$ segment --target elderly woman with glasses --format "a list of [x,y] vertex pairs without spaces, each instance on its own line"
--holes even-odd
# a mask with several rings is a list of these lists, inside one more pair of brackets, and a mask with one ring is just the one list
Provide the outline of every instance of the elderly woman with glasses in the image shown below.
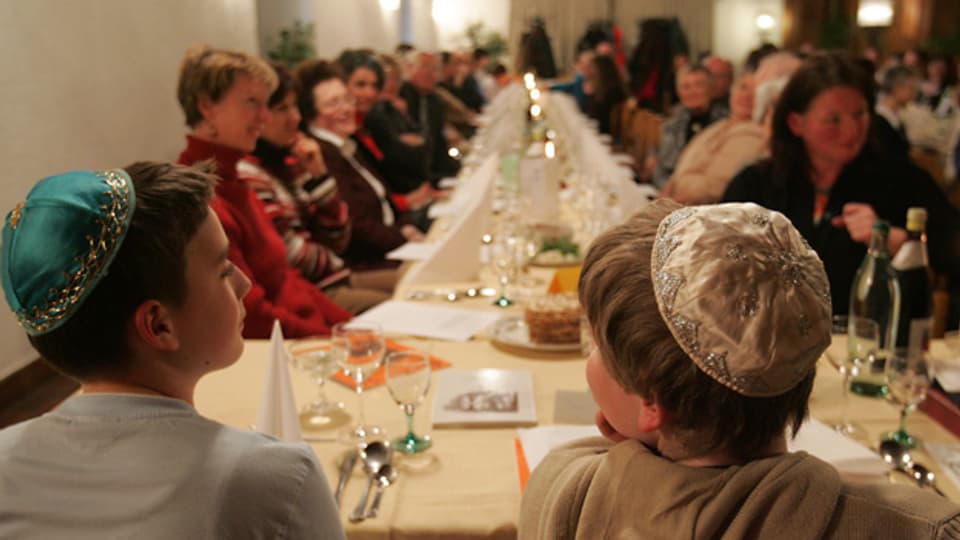
[[424,237],[420,230],[411,225],[402,223],[397,210],[391,200],[391,192],[373,165],[357,151],[357,143],[350,137],[357,131],[356,100],[348,91],[335,65],[322,60],[317,60],[300,66],[297,73],[302,89],[299,100],[304,127],[318,142],[329,171],[336,178],[341,195],[350,207],[353,223],[353,233],[344,255],[349,266],[356,271],[390,270],[390,275],[369,276],[378,284],[383,280],[396,280],[395,266],[384,259],[385,254],[408,241],[421,241]]

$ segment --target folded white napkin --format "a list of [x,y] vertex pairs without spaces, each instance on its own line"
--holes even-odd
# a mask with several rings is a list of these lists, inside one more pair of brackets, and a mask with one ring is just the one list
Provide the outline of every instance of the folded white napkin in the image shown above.
[[284,339],[279,321],[275,320],[271,336],[271,346],[261,403],[257,414],[255,428],[259,431],[285,441],[298,442],[303,440],[299,425],[299,417],[293,392],[288,369],[287,355],[284,346]]

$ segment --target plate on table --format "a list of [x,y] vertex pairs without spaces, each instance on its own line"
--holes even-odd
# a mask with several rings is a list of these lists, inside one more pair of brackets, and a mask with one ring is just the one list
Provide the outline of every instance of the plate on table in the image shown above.
[[498,321],[491,327],[490,336],[493,343],[503,346],[523,349],[536,352],[555,353],[580,353],[581,347],[580,342],[565,343],[535,343],[530,340],[527,324],[522,317],[508,317]]
[[531,265],[539,267],[554,268],[576,266],[582,264],[583,260],[580,255],[569,253],[563,253],[558,250],[547,250],[539,253],[530,260]]

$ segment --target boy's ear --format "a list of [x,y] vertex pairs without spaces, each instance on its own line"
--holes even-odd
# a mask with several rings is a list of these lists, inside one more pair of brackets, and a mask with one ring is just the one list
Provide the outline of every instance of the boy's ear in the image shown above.
[[133,326],[139,338],[149,347],[162,351],[176,351],[179,347],[179,342],[174,324],[169,311],[162,303],[156,300],[147,300],[139,305],[136,309],[133,316]]
[[663,410],[655,400],[649,400],[644,399],[642,408],[637,418],[638,427],[641,432],[654,432],[661,428],[665,416]]

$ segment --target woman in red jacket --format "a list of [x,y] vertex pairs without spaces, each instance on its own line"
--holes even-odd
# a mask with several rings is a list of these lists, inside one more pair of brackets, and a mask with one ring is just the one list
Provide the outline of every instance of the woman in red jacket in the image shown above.
[[230,242],[229,258],[253,283],[251,291],[244,299],[245,311],[244,338],[268,338],[274,318],[279,320],[286,337],[328,334],[333,324],[350,318],[350,314],[338,306],[288,265],[286,247],[256,195],[237,175],[237,162],[254,148],[268,117],[268,98],[277,84],[276,75],[267,63],[243,53],[200,46],[188,50],[181,66],[178,87],[178,98],[191,131],[187,136],[187,146],[180,155],[179,162],[188,165],[212,159],[221,178],[211,204],[222,223]]

